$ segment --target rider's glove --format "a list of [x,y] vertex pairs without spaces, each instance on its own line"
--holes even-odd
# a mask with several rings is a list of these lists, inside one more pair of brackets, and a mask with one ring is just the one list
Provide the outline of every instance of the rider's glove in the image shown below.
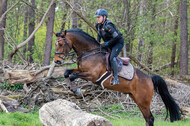
[[104,47],[108,47],[109,45],[109,43],[107,42],[104,43],[100,46]]

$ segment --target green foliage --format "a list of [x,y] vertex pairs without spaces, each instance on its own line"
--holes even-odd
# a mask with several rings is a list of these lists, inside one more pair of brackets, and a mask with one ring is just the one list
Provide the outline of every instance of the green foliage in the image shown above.
[[11,113],[4,113],[0,112],[0,125],[3,126],[42,126],[42,124],[39,119],[39,114],[38,112],[32,113],[26,113],[28,114],[19,112]]
[[14,90],[18,90],[23,89],[23,84],[17,84],[13,86],[9,86],[11,85],[7,82],[4,82],[4,83],[0,85],[0,89]]

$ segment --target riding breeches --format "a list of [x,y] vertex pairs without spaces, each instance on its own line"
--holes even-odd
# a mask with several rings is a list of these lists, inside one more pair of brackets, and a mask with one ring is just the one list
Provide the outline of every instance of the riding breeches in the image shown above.
[[124,42],[123,38],[118,41],[123,41],[123,42],[119,42],[113,46],[112,45],[111,51],[112,49],[110,57],[110,62],[113,62],[113,58],[118,56],[122,49],[124,45]]

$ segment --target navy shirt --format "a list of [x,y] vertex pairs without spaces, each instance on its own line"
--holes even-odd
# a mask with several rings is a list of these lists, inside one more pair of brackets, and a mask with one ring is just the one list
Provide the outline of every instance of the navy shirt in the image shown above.
[[97,23],[96,25],[96,29],[98,30],[97,40],[100,44],[101,37],[102,38],[104,42],[108,42],[109,47],[110,46],[114,46],[116,43],[120,42],[122,42],[118,40],[122,38],[122,35],[116,27],[111,21],[107,20],[103,23],[105,24],[101,24]]

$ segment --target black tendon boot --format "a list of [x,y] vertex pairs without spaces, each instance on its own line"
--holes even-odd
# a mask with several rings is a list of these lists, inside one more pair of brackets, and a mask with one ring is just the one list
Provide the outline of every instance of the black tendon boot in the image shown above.
[[117,66],[118,68],[117,62],[115,57],[114,57],[112,62],[111,63],[111,67],[113,71],[113,75],[114,77],[112,81],[111,80],[110,84],[113,85],[119,84],[118,74],[118,70]]

